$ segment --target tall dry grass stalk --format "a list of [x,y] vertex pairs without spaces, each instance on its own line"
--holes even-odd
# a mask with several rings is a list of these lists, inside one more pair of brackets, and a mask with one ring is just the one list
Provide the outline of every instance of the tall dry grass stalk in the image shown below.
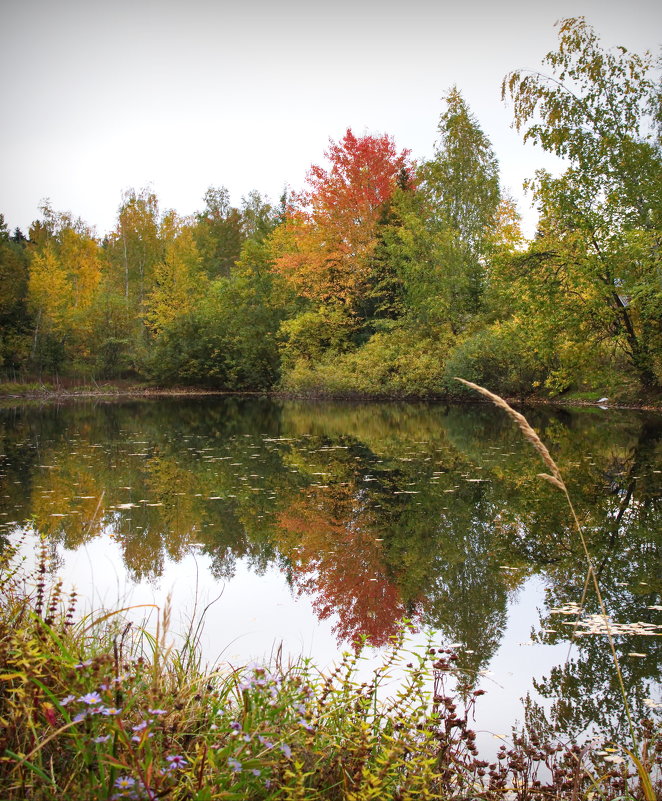
[[636,734],[619,661],[616,651],[609,618],[599,585],[598,579],[582,528],[575,510],[566,485],[560,471],[543,442],[524,416],[512,408],[504,399],[481,386],[456,376],[458,381],[492,401],[495,405],[504,410],[518,426],[527,440],[533,446],[549,469],[551,474],[541,473],[537,475],[549,482],[564,493],[583,551],[587,564],[587,574],[576,620],[573,635],[582,614],[588,589],[591,584],[594,588],[604,623],[613,662],[635,751],[638,750]]

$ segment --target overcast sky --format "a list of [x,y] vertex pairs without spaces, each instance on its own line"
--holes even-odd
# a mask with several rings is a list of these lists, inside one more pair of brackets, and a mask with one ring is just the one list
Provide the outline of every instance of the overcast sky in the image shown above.
[[520,185],[538,167],[554,163],[537,148],[522,145],[519,135],[510,128],[511,112],[500,100],[500,83],[505,73],[514,68],[535,68],[556,42],[556,19],[584,15],[608,46],[621,44],[632,50],[658,53],[662,38],[662,1],[560,0],[545,3],[519,0],[362,0],[327,2],[281,0],[0,0],[0,67],[3,78],[3,113],[0,128],[0,208],[9,226],[27,230],[43,198],[49,198],[54,208],[83,217],[101,235],[113,227],[123,189],[152,185],[163,206],[187,215],[203,206],[202,197],[208,186],[227,186],[235,203],[253,188],[277,200],[285,184],[300,189],[311,163],[321,163],[329,138],[338,140],[349,126],[356,133],[389,133],[418,160],[431,156],[444,92],[456,83],[493,144],[501,166],[502,184],[518,198],[530,234],[534,219]]

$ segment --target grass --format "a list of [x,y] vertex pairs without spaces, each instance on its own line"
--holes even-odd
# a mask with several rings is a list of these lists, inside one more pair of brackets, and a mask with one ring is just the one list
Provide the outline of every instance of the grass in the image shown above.
[[[662,795],[662,741],[652,721],[632,721],[632,743],[567,743],[560,734],[548,740],[530,729],[519,732],[490,759],[481,758],[471,724],[474,708],[483,693],[455,668],[456,656],[447,648],[407,649],[404,627],[367,682],[357,678],[362,648],[346,653],[331,672],[321,672],[309,659],[286,665],[277,657],[272,664],[209,670],[202,665],[195,626],[179,649],[168,645],[169,608],[161,609],[155,631],[129,623],[119,609],[78,616],[76,594],[66,595],[61,581],[52,577],[45,545],[33,572],[22,567],[19,542],[0,555],[0,797],[3,801],[61,799],[82,801],[130,798],[211,801],[218,799],[340,799],[348,801],[439,799],[462,801],[508,799],[589,799],[652,801]],[[529,423],[498,397],[479,389],[512,416],[550,470],[542,477],[568,495],[559,469]],[[597,583],[588,552],[587,587]]]

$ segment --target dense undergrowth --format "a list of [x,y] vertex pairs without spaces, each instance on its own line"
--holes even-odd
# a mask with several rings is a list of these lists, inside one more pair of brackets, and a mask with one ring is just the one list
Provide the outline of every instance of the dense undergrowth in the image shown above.
[[321,673],[311,661],[251,666],[239,671],[224,665],[214,672],[203,668],[193,629],[182,647],[168,647],[168,608],[161,611],[155,632],[130,624],[119,610],[78,616],[76,594],[65,595],[62,582],[52,577],[45,547],[34,572],[23,568],[17,543],[0,558],[0,665],[0,796],[4,799],[197,799],[426,799],[568,798],[651,799],[660,788],[661,745],[650,720],[639,725],[639,756],[633,761],[624,747],[595,740],[581,745],[544,736],[533,727],[514,735],[491,760],[480,758],[471,716],[481,691],[455,669],[452,651],[431,646],[413,653],[406,648],[404,631],[384,653],[381,663],[367,682],[357,679],[362,649],[347,653],[331,673]]

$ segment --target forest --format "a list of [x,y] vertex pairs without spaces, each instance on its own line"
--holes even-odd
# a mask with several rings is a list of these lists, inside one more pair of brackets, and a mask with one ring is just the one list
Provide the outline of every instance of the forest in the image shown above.
[[309,396],[460,397],[465,391],[453,378],[459,375],[509,397],[555,397],[659,400],[662,377],[662,107],[658,59],[621,48],[606,50],[590,25],[580,17],[559,23],[557,49],[545,55],[540,72],[513,71],[503,79],[502,93],[522,138],[563,159],[558,176],[539,169],[527,184],[540,216],[535,235],[528,241],[521,232],[516,204],[501,187],[498,161],[488,138],[457,86],[446,91],[432,159],[417,161],[387,134],[354,134],[350,128],[324,152],[324,163],[311,166],[303,190],[287,190],[276,204],[255,190],[234,207],[227,187],[209,187],[201,210],[188,218],[163,208],[151,187],[123,192],[114,229],[101,238],[88,223],[45,202],[28,232],[10,231],[0,214],[0,378],[11,381],[60,379],[145,381],[156,386],[187,386],[229,391],[274,391]]

